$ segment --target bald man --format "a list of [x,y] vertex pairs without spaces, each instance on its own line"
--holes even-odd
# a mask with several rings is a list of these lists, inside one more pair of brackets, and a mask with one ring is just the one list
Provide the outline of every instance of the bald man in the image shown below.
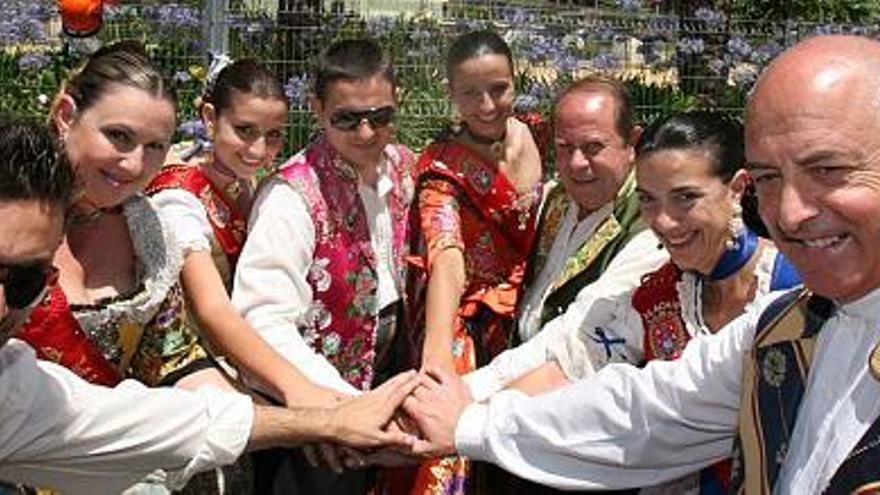
[[406,405],[430,441],[416,446],[420,453],[445,454],[455,450],[472,458],[494,462],[521,476],[560,488],[600,489],[648,486],[680,477],[733,454],[732,492],[753,494],[876,493],[880,484],[880,175],[880,44],[863,37],[813,37],[786,51],[761,75],[746,112],[746,148],[757,186],[761,212],[775,242],[802,275],[806,289],[768,296],[755,308],[712,337],[692,342],[678,361],[654,361],[642,370],[626,365],[608,365],[596,377],[533,399],[513,391],[499,393],[483,404],[469,404],[468,387],[453,377],[425,380]]

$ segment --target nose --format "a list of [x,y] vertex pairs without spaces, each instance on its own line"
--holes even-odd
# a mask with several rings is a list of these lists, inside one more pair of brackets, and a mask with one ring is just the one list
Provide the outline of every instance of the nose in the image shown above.
[[778,224],[786,233],[795,233],[806,222],[813,218],[818,214],[818,210],[813,202],[808,199],[812,196],[806,190],[807,186],[804,181],[794,177],[790,178],[784,179],[779,194],[779,200],[776,206],[776,211],[771,213],[776,213]]
[[134,180],[143,175],[145,167],[145,151],[143,146],[137,146],[122,159],[119,166],[126,172],[126,177],[129,179]]
[[480,97],[479,104],[479,108],[480,112],[485,113],[492,113],[495,109],[495,103],[491,96],[488,92],[483,92]]
[[371,140],[375,134],[375,131],[372,126],[367,119],[362,119],[358,126],[357,130],[357,134],[361,141],[365,142]]
[[583,170],[589,170],[591,165],[590,157],[579,148],[575,148],[571,154],[571,156],[569,164],[569,168],[574,171]]
[[666,234],[670,232],[677,227],[679,222],[664,208],[662,206],[657,208],[657,211],[653,215],[649,223],[654,232],[661,235]]
[[249,157],[254,158],[258,160],[262,160],[266,157],[268,149],[268,145],[265,136],[260,136],[252,142],[248,149]]

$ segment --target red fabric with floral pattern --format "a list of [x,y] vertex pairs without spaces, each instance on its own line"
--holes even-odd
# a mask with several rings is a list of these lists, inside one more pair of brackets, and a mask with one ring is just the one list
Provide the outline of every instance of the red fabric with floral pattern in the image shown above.
[[[471,371],[506,349],[524,276],[525,262],[534,242],[536,214],[540,198],[540,184],[532,191],[520,194],[496,166],[462,145],[447,141],[433,143],[421,155],[418,165],[417,205],[411,213],[411,250],[408,292],[408,317],[413,365],[419,362],[424,335],[424,314],[428,275],[435,255],[446,248],[460,249],[464,255],[467,280],[456,319],[452,352],[456,371],[461,374]],[[449,457],[422,464],[417,471],[388,476],[389,493],[432,494],[464,494],[471,466],[467,460],[459,457]]]
[[183,189],[195,195],[205,207],[208,220],[218,244],[226,255],[230,269],[234,270],[247,233],[246,218],[222,193],[210,180],[198,165],[192,165],[175,164],[165,166],[146,188],[146,194],[152,195],[160,191],[168,189]]
[[[366,214],[358,192],[358,175],[323,141],[318,141],[283,165],[278,174],[303,196],[315,225],[316,243],[312,264],[307,278],[313,293],[313,302],[298,325],[309,345],[334,365],[344,379],[359,389],[368,390],[371,386],[374,374],[376,317],[380,308],[376,308],[377,274]],[[386,150],[386,161],[393,188],[389,194],[389,208],[392,224],[393,250],[397,268],[402,270],[407,214],[410,192],[405,191],[404,183],[410,181],[414,155],[404,146],[389,146]],[[402,271],[397,279],[402,280]]]

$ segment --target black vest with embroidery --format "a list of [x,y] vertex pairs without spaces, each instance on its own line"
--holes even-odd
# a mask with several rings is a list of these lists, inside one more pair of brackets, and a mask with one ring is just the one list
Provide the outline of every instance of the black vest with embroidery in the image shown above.
[[[829,300],[811,295],[807,290],[799,289],[785,294],[768,306],[759,319],[753,347],[744,361],[739,431],[734,447],[730,494],[767,494],[772,493],[785,460],[790,440],[789,435],[794,429],[807,381],[817,333],[835,310]],[[831,494],[857,494],[880,493],[880,418],[871,426],[836,471],[824,493]]]

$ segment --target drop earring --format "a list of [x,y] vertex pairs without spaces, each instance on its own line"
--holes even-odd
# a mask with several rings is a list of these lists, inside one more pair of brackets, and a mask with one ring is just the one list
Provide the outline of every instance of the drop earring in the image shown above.
[[738,238],[744,228],[744,223],[742,217],[742,206],[737,202],[733,204],[733,210],[732,215],[728,222],[728,239],[725,243],[725,247],[729,250],[733,250],[738,248]]

